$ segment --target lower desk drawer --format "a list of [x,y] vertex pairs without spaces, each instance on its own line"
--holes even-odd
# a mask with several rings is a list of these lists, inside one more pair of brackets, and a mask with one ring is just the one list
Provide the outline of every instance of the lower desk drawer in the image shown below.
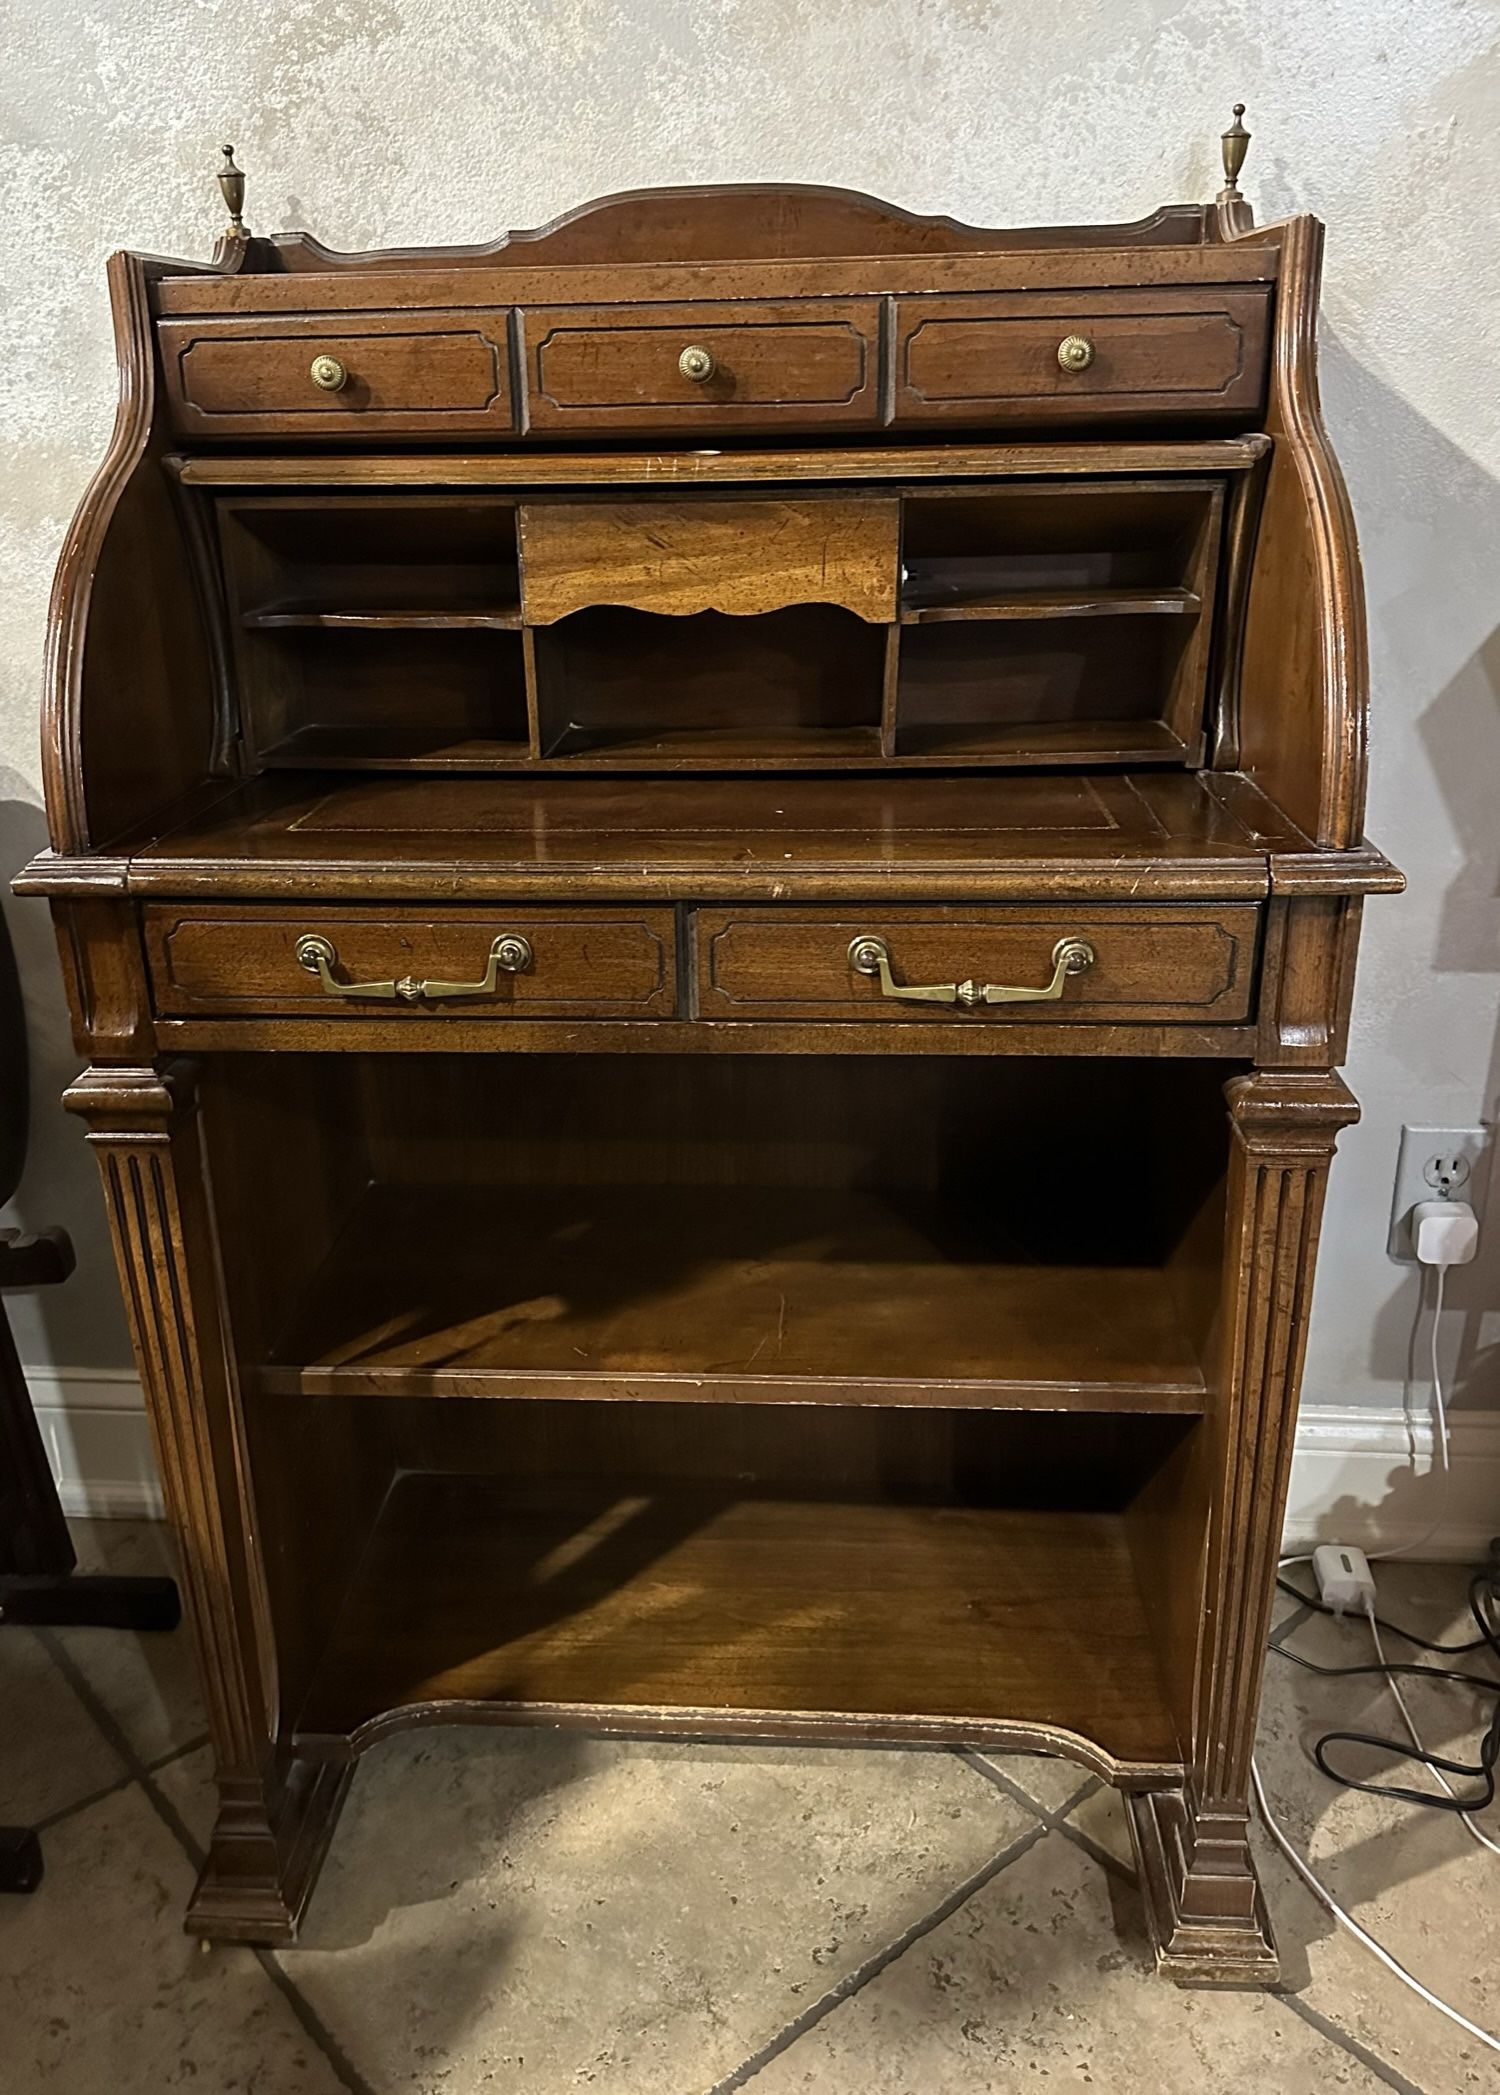
[[[798,910],[703,909],[697,916],[699,1011],[706,1020],[970,1020],[977,1025],[1025,1022],[1237,1024],[1246,1020],[1252,1007],[1258,912],[1255,904],[1052,908],[890,908]],[[896,994],[902,990],[925,990],[920,998]]]
[[162,903],[145,911],[145,940],[157,1011],[164,1017],[237,1016],[472,1018],[670,1018],[676,1005],[674,925],[671,910],[459,908],[425,913],[281,906],[203,913]]

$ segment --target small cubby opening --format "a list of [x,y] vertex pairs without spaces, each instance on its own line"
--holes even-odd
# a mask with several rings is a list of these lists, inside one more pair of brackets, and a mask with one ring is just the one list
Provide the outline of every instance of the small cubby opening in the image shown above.
[[1107,607],[1110,593],[1165,595],[1175,590],[1200,598],[1214,558],[1222,493],[1217,480],[1169,482],[1038,483],[999,490],[908,496],[903,513],[903,615],[919,615],[964,609],[1026,612],[1025,598],[1037,593],[1062,600],[1075,596]]
[[1222,500],[1220,483],[1208,480],[1074,485],[1058,483],[908,498],[904,511],[900,662],[895,711],[895,753],[950,757],[954,760],[1196,762],[1201,758]]
[[316,766],[378,768],[397,763],[428,767],[523,759],[530,745],[522,642],[519,634],[460,628],[371,630],[310,628],[249,635],[248,676],[241,681],[242,721],[248,751],[269,768]]
[[514,503],[504,500],[437,496],[237,498],[220,502],[219,519],[243,740],[249,761],[270,766],[453,764],[526,756],[529,731],[520,623]]
[[515,626],[520,621],[515,502],[499,498],[436,494],[382,494],[378,497],[321,495],[222,498],[218,520],[233,617],[250,629],[275,622],[369,617],[399,625],[402,621],[483,620]]
[[938,623],[908,626],[901,633],[896,729],[897,755],[947,756],[956,762],[1012,757],[1015,761],[1192,762],[1196,755],[1196,725],[1172,699],[1195,651],[1193,625],[1185,619],[1144,616],[1100,620],[1060,615],[1036,620]]
[[629,762],[748,760],[817,763],[878,756],[884,669],[889,630],[838,607],[810,604],[747,616],[708,611],[680,617],[610,606],[582,610],[533,633],[541,754]]

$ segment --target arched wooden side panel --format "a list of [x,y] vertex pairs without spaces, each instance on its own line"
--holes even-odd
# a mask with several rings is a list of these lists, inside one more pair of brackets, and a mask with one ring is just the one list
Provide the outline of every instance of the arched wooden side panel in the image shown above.
[[156,383],[147,287],[153,274],[191,272],[196,266],[117,252],[108,267],[120,386],[119,404],[109,449],[78,507],[64,542],[52,590],[43,692],[43,774],[52,846],[61,853],[103,848],[190,789],[210,768],[216,733],[217,682],[177,510],[161,463],[166,441],[155,427]]
[[1365,794],[1368,669],[1363,589],[1355,529],[1347,489],[1323,425],[1317,378],[1315,327],[1323,238],[1320,221],[1305,215],[1274,229],[1283,243],[1267,425],[1274,444],[1246,617],[1241,688],[1240,759],[1262,789],[1318,844],[1345,848],[1361,840]]

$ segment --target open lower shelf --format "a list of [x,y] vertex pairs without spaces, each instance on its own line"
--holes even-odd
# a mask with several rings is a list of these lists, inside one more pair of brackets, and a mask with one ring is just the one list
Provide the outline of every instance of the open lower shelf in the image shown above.
[[528,1711],[600,1727],[639,1728],[645,1710],[725,1731],[844,1730],[863,1736],[919,1736],[941,1722],[968,1724],[976,1739],[1027,1723],[1077,1735],[1129,1769],[1172,1772],[1180,1757],[1120,1514],[737,1495],[734,1486],[659,1491],[606,1481],[521,1490],[494,1476],[405,1473],[389,1490],[298,1718],[298,1750],[336,1755],[401,1708],[458,1703],[466,1716],[524,1720]]
[[268,1393],[671,1399],[1198,1414],[1204,1407],[1204,1377],[1163,1271],[1150,1265],[1038,1263],[1005,1231],[917,1196],[841,1186],[498,1185],[480,1188],[375,1187],[363,1195],[256,1378]]

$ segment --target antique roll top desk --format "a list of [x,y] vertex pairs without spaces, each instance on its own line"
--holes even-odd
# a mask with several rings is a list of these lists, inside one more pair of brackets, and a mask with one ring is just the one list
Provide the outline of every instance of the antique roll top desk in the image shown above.
[[1319,412],[1313,342],[1322,229],[1307,216],[1257,229],[1236,185],[1246,134],[1235,118],[1220,198],[1129,224],[995,233],[825,189],[676,190],[619,196],[488,247],[340,255],[304,235],[253,237],[232,158],[219,176],[234,219],[210,266],[119,253],[109,264],[123,397],[112,445],[67,537],[53,604],[44,743],[52,847],[18,883],[51,899],[85,1070],[66,1095],[96,1149],[207,1688],[221,1811],[187,1924],[202,1935],[277,1942],[294,1935],[358,1753],[398,1727],[452,1720],[742,1736],[968,1743],[1066,1754],[1127,1792],[1160,1965],[1180,1981],[1265,1983],[1277,1968],[1246,1837],[1249,1762],[1324,1183],[1354,1101],[1339,1078],[1363,895],[1401,882],[1362,836],[1366,660],[1355,534]]

